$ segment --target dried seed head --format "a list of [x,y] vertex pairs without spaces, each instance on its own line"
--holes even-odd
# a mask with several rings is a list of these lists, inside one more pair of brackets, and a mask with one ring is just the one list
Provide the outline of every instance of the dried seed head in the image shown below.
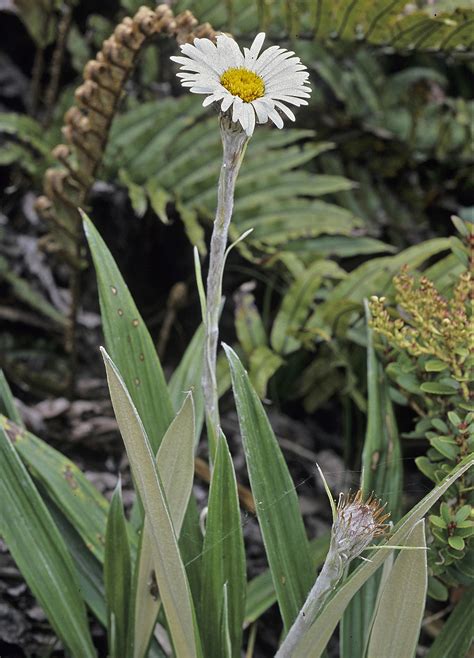
[[371,494],[364,502],[362,493],[359,489],[355,494],[340,494],[337,507],[337,513],[332,530],[332,536],[334,547],[343,558],[350,561],[356,557],[366,549],[376,537],[383,535],[388,527],[385,522],[391,514],[385,512],[385,507]]

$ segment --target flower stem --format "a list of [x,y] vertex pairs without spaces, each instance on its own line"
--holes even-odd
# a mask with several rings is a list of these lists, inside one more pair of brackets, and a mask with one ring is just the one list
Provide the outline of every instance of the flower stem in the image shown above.
[[219,332],[219,318],[222,295],[222,283],[229,226],[231,221],[234,199],[235,184],[249,138],[244,131],[238,128],[225,116],[221,116],[220,121],[221,134],[223,146],[223,160],[219,178],[217,206],[210,247],[210,258],[206,292],[207,314],[205,321],[206,335],[202,384],[203,386],[210,454],[212,460],[215,450],[215,443],[219,433],[220,424],[216,370],[217,349]]
[[274,658],[291,658],[296,647],[307,630],[312,624],[343,575],[345,567],[340,555],[331,542],[327,556],[321,571],[303,606]]

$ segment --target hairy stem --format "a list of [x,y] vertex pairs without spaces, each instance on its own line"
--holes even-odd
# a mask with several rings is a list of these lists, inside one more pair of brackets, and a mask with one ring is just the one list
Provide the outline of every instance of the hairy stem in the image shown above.
[[226,116],[220,118],[221,133],[223,145],[223,160],[219,179],[216,215],[213,228],[210,247],[210,256],[206,296],[207,306],[205,351],[202,383],[203,387],[206,412],[206,417],[211,457],[213,456],[215,439],[218,435],[220,425],[216,371],[217,350],[219,331],[219,317],[222,294],[222,281],[229,227],[232,215],[235,185],[239,170],[244,156],[248,138],[246,134],[235,126]]
[[344,565],[340,555],[331,545],[321,571],[303,606],[299,612],[297,617],[284,641],[276,654],[275,658],[291,658],[299,642],[307,630],[312,624],[330,595],[342,577],[344,572]]

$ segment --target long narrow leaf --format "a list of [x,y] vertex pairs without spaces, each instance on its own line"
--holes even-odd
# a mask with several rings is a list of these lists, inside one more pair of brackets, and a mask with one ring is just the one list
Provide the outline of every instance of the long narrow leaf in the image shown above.
[[[87,550],[81,537],[59,509],[46,495],[46,503],[75,563],[81,592],[88,607],[103,626],[107,626],[107,615],[102,567],[98,560]],[[165,654],[154,637],[148,652],[147,658],[165,658]]]
[[445,658],[448,656],[458,656],[463,657],[468,655],[469,648],[474,641],[474,627],[472,621],[472,604],[474,592],[473,586],[466,590],[456,605],[430,649],[426,655],[426,658]]
[[62,538],[51,516],[13,445],[17,432],[5,426],[0,429],[0,524],[4,539],[25,580],[45,612],[53,628],[75,658],[92,658],[96,655],[88,627],[85,609],[73,563]]
[[131,573],[130,551],[125,518],[121,493],[121,484],[120,478],[112,498],[107,519],[104,564],[104,579],[108,618],[108,646],[110,658],[124,658],[126,654],[130,599]]
[[[195,436],[193,398],[189,392],[182,406],[163,438],[156,460],[158,472],[161,479],[175,533],[179,537],[192,489],[194,474],[194,448]],[[160,606],[160,601],[152,586],[155,572],[153,558],[153,541],[149,520],[145,518],[136,576],[134,648],[133,654],[135,658],[144,656],[153,632]]]
[[83,214],[84,228],[91,252],[97,276],[102,322],[107,349],[123,376],[124,381],[144,426],[155,454],[162,438],[173,418],[173,410],[162,368],[151,337],[141,317],[125,282],[110,252],[92,222]]
[[[274,604],[277,600],[275,589],[270,571],[266,570],[248,582],[246,601],[246,605],[244,623],[244,628],[255,621]],[[310,552],[315,572],[322,566],[328,550],[330,537],[328,532],[327,534],[310,542]]]
[[[403,473],[400,441],[392,402],[390,398],[389,385],[383,368],[377,358],[373,343],[373,330],[367,326],[367,377],[368,397],[367,426],[362,457],[362,473],[361,488],[367,495],[373,490],[387,505],[387,509],[391,514],[391,519],[394,523],[399,520]],[[380,582],[380,573],[376,572],[365,584],[354,597],[344,614],[341,625],[341,658],[363,658]],[[370,315],[366,304],[367,325]],[[355,567],[354,562],[350,571],[354,571]]]
[[[384,586],[375,617],[367,653],[367,658],[377,658],[382,655],[386,658],[404,658],[415,655],[425,604],[427,585],[427,559],[426,550],[402,550],[397,557]],[[426,548],[426,540],[423,520],[417,523],[407,538],[405,546],[410,547]]]
[[102,566],[98,560],[86,547],[81,537],[76,530],[45,491],[43,498],[61,534],[75,565],[79,584],[84,601],[99,622],[105,627],[107,626],[107,612],[105,600],[105,592]]
[[[160,363],[151,337],[138,311],[131,295],[109,250],[90,220],[84,215],[84,229],[88,240],[97,274],[102,321],[107,348],[118,368],[123,375],[126,387],[142,421],[155,456],[160,443],[174,416],[173,407]],[[191,501],[184,522],[185,529],[180,544],[182,550],[190,564],[188,571],[193,574],[190,583],[193,589],[198,580],[199,557],[201,546],[197,538],[199,519],[195,504]]]
[[204,349],[204,327],[201,325],[196,331],[183,356],[178,366],[169,380],[168,386],[172,403],[175,409],[178,410],[182,403],[187,391],[192,390],[195,413],[196,437],[196,443],[198,440],[203,426],[204,416],[204,399],[201,384],[201,380]]
[[105,530],[109,504],[105,497],[91,484],[77,466],[69,459],[42,440],[30,433],[14,426],[5,417],[0,415],[0,429],[5,431],[9,428],[14,431],[14,445],[23,462],[32,473],[36,481],[40,482],[52,499],[80,534],[89,550],[101,561],[103,561]]
[[281,613],[286,630],[290,627],[304,602],[313,580],[313,571],[308,543],[299,507],[295,488],[282,454],[262,405],[250,382],[247,374],[234,351],[229,346],[224,346],[230,366],[237,409],[251,487],[256,503],[257,514]]
[[21,417],[17,408],[8,382],[5,377],[3,370],[0,370],[0,412],[3,413],[15,423],[21,427],[23,424]]
[[395,527],[393,534],[383,547],[371,553],[369,562],[362,564],[337,590],[314,623],[309,627],[308,631],[297,646],[293,658],[306,658],[310,655],[314,658],[319,658],[350,601],[354,595],[367,580],[383,563],[391,553],[388,547],[402,545],[415,525],[423,518],[432,506],[447,489],[465,472],[474,465],[474,460],[473,456],[468,456],[439,484],[430,491]]
[[119,372],[106,352],[102,349],[112,403],[129,459],[134,477],[150,526],[150,530],[153,541],[153,556],[157,583],[164,608],[172,641],[178,658],[193,658],[201,655],[195,620],[192,600],[174,529],[167,504],[163,486],[155,465],[155,460],[145,430],[121,376]]
[[[221,435],[218,440],[209,497],[202,565],[203,573],[200,612],[199,618],[206,658],[220,658],[226,655],[228,645],[224,642],[227,633],[230,644],[232,658],[239,658],[241,654],[242,630],[244,614],[246,587],[246,575],[245,556],[236,479],[232,461],[225,437]],[[226,604],[223,609],[224,600]]]

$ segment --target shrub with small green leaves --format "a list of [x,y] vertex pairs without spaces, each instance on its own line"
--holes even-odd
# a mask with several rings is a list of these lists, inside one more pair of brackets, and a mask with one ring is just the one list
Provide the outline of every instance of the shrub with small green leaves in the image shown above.
[[[382,339],[381,347],[387,361],[387,373],[397,385],[419,417],[414,431],[408,434],[408,438],[426,438],[430,445],[425,456],[417,457],[416,462],[423,474],[435,483],[440,482],[455,464],[474,451],[474,420],[472,394],[472,383],[474,379],[474,320],[472,307],[473,287],[472,274],[468,268],[460,273],[450,290],[442,295],[426,276],[417,277],[404,268],[393,280],[395,291],[395,305],[388,306],[385,298],[371,297],[372,328]],[[439,581],[431,579],[429,592],[434,599],[447,599],[448,587],[471,584],[474,574],[472,563],[474,555],[472,501],[472,475],[467,474],[448,490],[438,513],[429,517],[432,540],[429,565],[432,573]],[[473,244],[473,226],[461,223],[456,217],[455,223],[464,239],[464,246],[458,247],[458,258],[466,265],[472,264]]]

